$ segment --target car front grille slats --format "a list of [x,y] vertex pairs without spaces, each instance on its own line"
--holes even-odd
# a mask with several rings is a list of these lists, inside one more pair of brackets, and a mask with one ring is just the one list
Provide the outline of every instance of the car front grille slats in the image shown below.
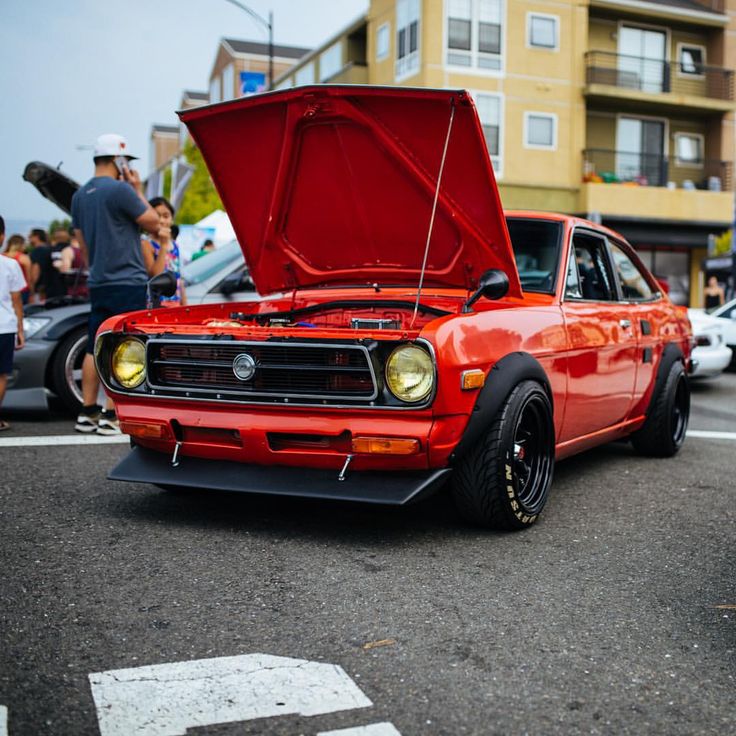
[[[148,343],[148,383],[158,393],[178,395],[199,395],[217,392],[238,399],[271,401],[275,398],[294,400],[357,400],[370,401],[376,398],[378,390],[367,349],[361,345],[325,344],[283,344],[248,342],[189,342],[151,339]],[[233,369],[234,359],[244,354],[250,356],[255,364],[254,375],[248,380],[239,380]]]

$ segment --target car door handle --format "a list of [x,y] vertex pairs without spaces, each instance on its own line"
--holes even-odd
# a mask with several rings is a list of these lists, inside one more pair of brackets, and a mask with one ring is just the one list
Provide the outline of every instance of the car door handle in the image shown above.
[[619,322],[620,327],[624,329],[627,329],[631,327],[631,321],[628,319],[621,319]]

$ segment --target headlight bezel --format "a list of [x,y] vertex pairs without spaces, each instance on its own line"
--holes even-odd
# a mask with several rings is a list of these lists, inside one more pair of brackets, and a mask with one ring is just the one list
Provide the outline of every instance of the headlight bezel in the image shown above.
[[[395,346],[390,353],[385,362],[383,373],[386,387],[392,397],[408,406],[419,406],[430,402],[436,389],[436,365],[432,354],[418,343],[406,342]],[[411,394],[407,391],[398,390],[393,383],[391,375],[392,363],[400,359],[401,354],[411,351],[421,361],[427,361],[424,365],[424,378],[417,383],[418,387],[424,384],[424,388],[418,393]]]

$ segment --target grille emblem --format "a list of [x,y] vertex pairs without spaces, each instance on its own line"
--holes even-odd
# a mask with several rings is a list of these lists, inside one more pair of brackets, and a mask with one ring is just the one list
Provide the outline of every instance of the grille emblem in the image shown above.
[[235,356],[232,367],[234,375],[241,381],[247,381],[254,377],[256,369],[255,361],[251,355],[244,353]]

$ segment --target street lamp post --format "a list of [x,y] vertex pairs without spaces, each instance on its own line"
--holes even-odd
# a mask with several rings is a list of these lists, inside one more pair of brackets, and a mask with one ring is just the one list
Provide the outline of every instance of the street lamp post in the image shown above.
[[268,77],[268,90],[273,89],[273,12],[269,11],[267,20],[245,5],[236,0],[225,0],[247,13],[252,19],[259,23],[268,30],[268,62],[269,66]]

